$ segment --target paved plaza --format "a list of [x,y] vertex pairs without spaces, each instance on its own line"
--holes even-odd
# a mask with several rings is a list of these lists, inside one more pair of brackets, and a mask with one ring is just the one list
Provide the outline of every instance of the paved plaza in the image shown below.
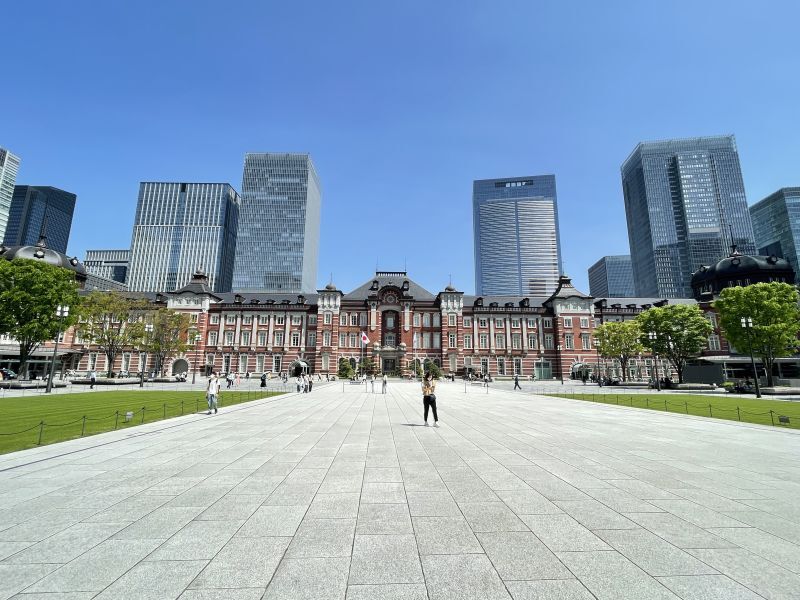
[[800,594],[800,432],[651,411],[538,396],[501,389],[466,388],[462,382],[441,382],[437,388],[441,427],[422,427],[420,390],[415,383],[391,383],[387,395],[365,393],[363,385],[320,384],[308,395],[293,394],[223,409],[217,416],[193,415],[0,457],[0,599],[51,600],[125,599],[172,600],[342,599],[419,600],[738,599],[797,599]]

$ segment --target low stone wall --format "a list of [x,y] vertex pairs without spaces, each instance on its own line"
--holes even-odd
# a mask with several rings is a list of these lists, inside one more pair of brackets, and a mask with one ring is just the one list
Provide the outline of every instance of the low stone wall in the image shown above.
[[[130,377],[126,378],[96,378],[95,385],[111,386],[136,384],[140,382],[139,378],[133,378]],[[86,378],[72,379],[73,385],[90,385],[91,383],[90,379]]]
[[[0,382],[0,388],[5,389],[43,389],[47,387],[47,381],[45,380],[24,381],[16,380],[4,380]],[[67,383],[62,381],[54,380],[53,383],[53,388],[62,388],[67,386]]]

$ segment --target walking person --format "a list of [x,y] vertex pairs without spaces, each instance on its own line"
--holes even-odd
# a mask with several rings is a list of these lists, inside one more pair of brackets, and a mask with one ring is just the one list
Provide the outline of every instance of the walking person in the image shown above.
[[217,404],[218,406],[218,399],[220,388],[220,382],[215,372],[212,372],[207,383],[207,396],[208,410],[207,414],[210,415],[212,411],[216,414],[218,411]]
[[241,380],[240,373],[238,372],[236,372],[235,377],[235,386],[238,387],[240,386]]
[[388,379],[387,375],[384,372],[382,379],[382,394],[386,394],[387,391]]
[[435,391],[436,383],[431,373],[427,372],[424,377],[422,384],[425,426],[428,426],[428,416],[429,408],[432,409],[434,423],[434,427],[438,427],[438,416],[437,412]]
[[309,375],[308,378],[308,392],[310,393],[313,387],[313,375]]
[[228,372],[226,376],[226,389],[230,389],[232,387],[234,380],[234,376],[232,372]]
[[301,393],[302,383],[302,378],[299,374],[296,378],[296,389],[297,393]]
[[261,376],[260,379],[260,386],[261,388],[265,388],[266,387],[267,375],[265,371]]
[[374,390],[375,384],[375,376],[373,373],[370,377],[371,393],[375,394],[375,388]]
[[96,370],[92,369],[89,374],[90,384],[90,389],[93,389],[95,385],[97,376]]
[[519,383],[519,377],[516,373],[514,376],[514,390],[519,389],[521,390],[521,387]]

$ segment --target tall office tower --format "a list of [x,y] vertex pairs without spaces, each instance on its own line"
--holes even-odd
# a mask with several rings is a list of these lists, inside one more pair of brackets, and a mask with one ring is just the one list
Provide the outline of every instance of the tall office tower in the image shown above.
[[796,272],[800,275],[800,187],[782,188],[750,207],[750,211],[758,253],[762,255],[775,255],[788,260]]
[[617,297],[622,298],[636,296],[633,278],[631,259],[630,255],[615,255],[611,256],[604,256],[588,269],[590,295],[599,298]]
[[3,243],[8,246],[37,244],[41,235],[45,235],[48,248],[66,254],[77,195],[54,187],[43,186],[17,185],[14,189],[9,216]]
[[20,163],[20,159],[4,148],[0,148],[0,242],[4,239],[6,229],[17,175]]
[[126,282],[128,268],[130,261],[130,250],[124,249],[117,250],[87,250],[84,263],[87,273],[122,283]]
[[692,298],[691,276],[700,266],[713,264],[729,254],[731,244],[736,244],[742,253],[755,253],[754,239],[734,135],[639,143],[622,165],[621,171],[634,279],[637,297]]
[[127,283],[131,291],[169,292],[188,284],[195,270],[202,269],[208,276],[210,285],[215,292],[230,292],[240,205],[240,195],[227,183],[141,182],[131,244]]
[[249,153],[245,155],[242,188],[242,208],[238,235],[233,287],[235,291],[257,291],[313,293],[316,287],[320,226],[321,192],[316,172],[309,154],[275,153]]
[[473,215],[476,291],[477,295],[508,295],[547,296],[555,290],[562,270],[561,261],[555,175],[543,175],[501,179],[477,180],[473,182]]

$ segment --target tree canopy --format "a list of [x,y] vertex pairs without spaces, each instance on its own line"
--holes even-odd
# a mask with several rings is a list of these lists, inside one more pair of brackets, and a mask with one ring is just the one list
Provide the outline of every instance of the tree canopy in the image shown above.
[[[792,286],[786,283],[772,282],[755,284],[742,287],[730,287],[723,290],[713,305],[720,315],[720,324],[728,341],[741,353],[748,353],[752,342],[752,353],[761,359],[766,370],[768,385],[773,385],[773,368],[776,358],[793,355],[798,346],[798,333],[800,329],[800,308],[798,308],[798,291]],[[752,328],[748,330],[742,326],[742,319],[752,319]]]
[[[27,377],[27,365],[30,355],[45,341],[54,339],[74,322],[79,303],[78,289],[73,272],[63,268],[34,260],[26,259],[16,259],[9,261],[0,259],[0,333],[7,335],[18,342],[20,350],[20,377]],[[70,308],[69,316],[63,317],[57,315],[58,306],[65,306]]]
[[595,345],[599,354],[606,358],[618,359],[621,365],[623,382],[627,379],[627,365],[630,359],[642,352],[641,333],[638,322],[634,321],[624,321],[622,322],[607,322],[597,327],[594,332]]
[[[679,383],[683,383],[683,371],[688,360],[701,352],[708,345],[708,336],[712,333],[713,327],[697,305],[676,304],[651,308],[640,314],[637,319],[641,333],[640,342],[653,353],[668,359],[678,373]],[[648,333],[654,333],[656,337],[652,340]]]
[[108,371],[108,376],[111,377],[115,358],[123,349],[137,345],[141,338],[141,329],[130,322],[147,309],[147,303],[142,301],[130,299],[117,292],[105,292],[95,291],[83,299],[80,316],[82,320],[76,325],[76,330],[86,342],[96,345],[107,357]]
[[338,376],[342,379],[350,379],[354,376],[354,371],[352,366],[349,360],[345,358],[340,358],[337,372]]
[[187,346],[187,339],[190,323],[188,314],[181,313],[165,308],[159,308],[146,314],[143,321],[138,321],[135,329],[141,341],[138,346],[144,351],[153,356],[157,373],[163,375],[164,366],[170,357],[185,350]]

